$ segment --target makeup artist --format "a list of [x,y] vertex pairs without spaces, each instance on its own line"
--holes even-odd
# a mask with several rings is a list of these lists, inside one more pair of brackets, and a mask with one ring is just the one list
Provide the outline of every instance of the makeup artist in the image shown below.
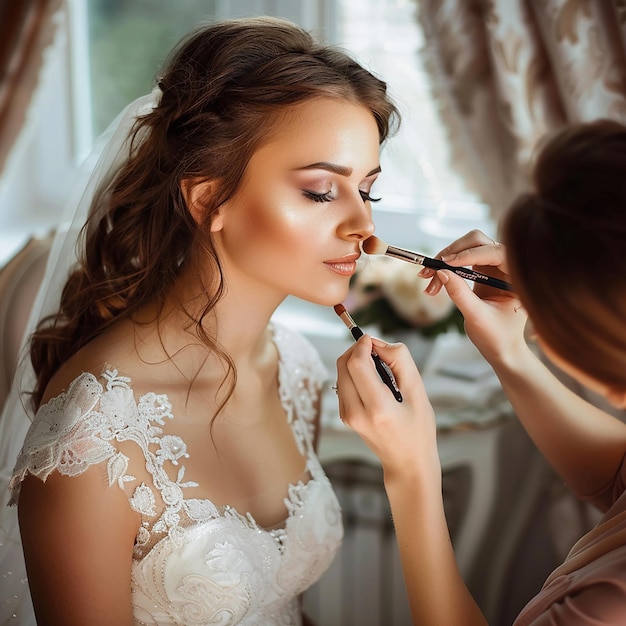
[[[474,230],[454,242],[437,255],[452,265],[468,266],[513,282],[514,294],[476,284],[471,286],[451,271],[423,269],[419,274],[431,280],[425,291],[434,294],[444,287],[464,315],[467,334],[495,370],[522,425],[565,482],[580,498],[590,501],[606,513],[597,526],[575,544],[564,563],[549,576],[539,594],[521,611],[514,626],[590,626],[626,624],[626,424],[584,401],[560,383],[530,349],[523,333],[527,324],[532,325],[532,335],[555,365],[620,408],[626,403],[626,126],[606,120],[566,127],[545,142],[534,163],[534,189],[515,200],[501,223],[503,245]],[[441,471],[436,442],[435,417],[417,370],[406,348],[364,336],[338,360],[338,390],[341,418],[360,435],[381,460],[415,624],[473,626],[487,623],[459,575],[445,520],[442,497]],[[372,347],[391,367],[405,399],[399,404],[378,379],[370,357]]]
[[[33,624],[33,610],[39,624],[70,626],[309,624],[299,599],[332,562],[343,535],[338,501],[317,457],[321,391],[329,376],[313,346],[298,332],[272,320],[273,312],[288,295],[329,307],[346,298],[362,241],[373,233],[370,193],[380,171],[380,146],[399,120],[384,83],[340,50],[319,44],[304,30],[282,19],[254,18],[202,24],[176,46],[153,92],[131,104],[114,126],[101,163],[74,222],[87,225],[68,279],[64,265],[46,275],[58,283],[41,288],[58,296],[29,339],[32,375],[16,380],[13,391],[27,384],[34,418],[11,478],[10,491],[18,509],[28,582],[18,595],[4,586],[23,559],[13,525],[0,516],[1,566],[10,547],[16,560],[1,573],[0,606],[14,625]],[[20,431],[19,397],[5,416]]]

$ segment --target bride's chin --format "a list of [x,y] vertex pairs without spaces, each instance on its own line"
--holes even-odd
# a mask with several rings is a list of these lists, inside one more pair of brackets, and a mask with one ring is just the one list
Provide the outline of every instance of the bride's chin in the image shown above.
[[320,306],[333,307],[338,304],[342,303],[347,297],[350,290],[346,288],[345,290],[336,290],[322,294],[317,297],[313,299],[307,299],[307,301]]

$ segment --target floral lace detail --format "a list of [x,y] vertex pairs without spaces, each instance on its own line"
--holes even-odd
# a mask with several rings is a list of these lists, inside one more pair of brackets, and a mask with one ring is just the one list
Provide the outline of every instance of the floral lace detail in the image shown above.
[[85,417],[94,409],[102,394],[102,387],[95,377],[88,374],[84,374],[72,382],[68,390],[41,407],[27,434],[24,446],[18,458],[10,485],[11,503],[15,503],[19,495],[19,487],[26,473],[30,472],[45,481],[52,471],[56,470],[63,475],[72,476],[79,475],[91,465],[112,458],[116,453],[116,449],[107,442]]
[[[200,485],[185,479],[186,459],[190,459],[185,440],[168,430],[175,422],[168,396],[150,392],[135,400],[130,380],[113,368],[105,370],[100,381],[90,373],[81,374],[63,393],[40,408],[32,424],[19,457],[10,486],[13,502],[18,499],[20,483],[28,472],[44,480],[55,470],[67,476],[76,476],[95,464],[104,463],[109,485],[129,490],[129,505],[143,517],[135,542],[132,577],[135,624],[247,624],[300,624],[297,595],[316,581],[333,559],[342,535],[340,508],[312,448],[314,424],[321,385],[326,379],[326,372],[310,344],[302,336],[277,325],[272,329],[279,354],[279,395],[299,449],[306,459],[310,480],[289,486],[285,501],[288,517],[284,527],[270,530],[260,527],[250,514],[243,515],[229,506],[217,507],[209,500],[184,496]],[[138,458],[128,450],[129,442],[141,450],[144,467],[138,466]]]
[[[302,352],[303,346],[297,341],[292,341],[293,334],[280,328],[274,331],[274,339],[279,348],[282,363],[293,363],[297,365],[279,368],[279,388],[280,400],[287,413],[287,418],[293,429],[302,454],[306,454],[306,444],[313,442],[315,416],[317,409],[315,402],[319,399],[320,385],[327,377],[327,373],[320,360],[304,361],[298,358],[298,352]],[[296,416],[302,418],[297,421]]]

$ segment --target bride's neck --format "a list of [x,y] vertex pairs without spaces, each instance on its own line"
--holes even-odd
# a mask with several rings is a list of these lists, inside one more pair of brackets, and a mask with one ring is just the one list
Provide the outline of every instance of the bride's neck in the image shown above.
[[162,305],[152,304],[144,308],[132,318],[145,344],[151,343],[150,339],[151,333],[156,332],[164,350],[170,355],[183,350],[187,351],[191,346],[197,344],[197,349],[206,355],[205,337],[211,338],[231,357],[236,364],[249,365],[265,352],[270,338],[267,332],[268,325],[271,317],[280,302],[279,298],[264,294],[251,294],[241,290],[227,289],[212,309],[205,311],[207,300],[206,294],[191,296],[192,290],[175,289],[167,297]]

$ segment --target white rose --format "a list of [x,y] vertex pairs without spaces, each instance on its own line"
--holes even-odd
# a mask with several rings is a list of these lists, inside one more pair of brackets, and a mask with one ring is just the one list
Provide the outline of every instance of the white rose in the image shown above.
[[422,327],[430,325],[446,317],[452,310],[454,305],[443,288],[436,296],[426,295],[423,291],[425,285],[424,280],[417,276],[419,269],[412,265],[398,260],[388,259],[393,262],[394,268],[390,267],[381,286],[382,292],[399,317],[415,327]]

